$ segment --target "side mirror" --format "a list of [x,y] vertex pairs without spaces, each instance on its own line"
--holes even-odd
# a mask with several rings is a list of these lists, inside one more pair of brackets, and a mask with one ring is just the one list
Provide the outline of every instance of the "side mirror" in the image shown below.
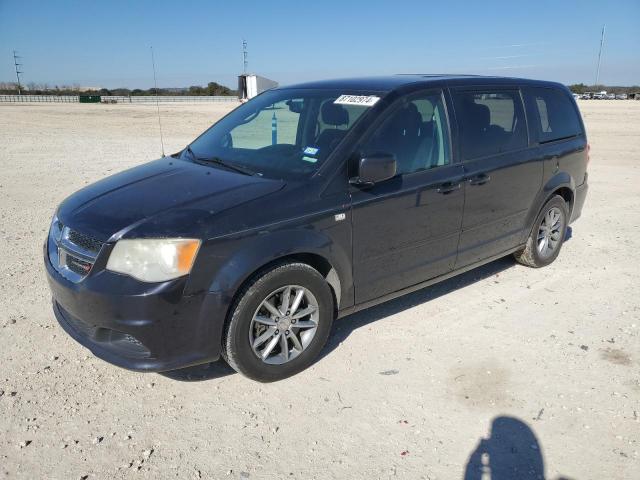
[[374,184],[391,178],[396,175],[397,163],[395,155],[386,153],[380,153],[361,157],[359,161],[358,170],[358,176],[350,180],[351,184],[363,186],[369,186]]

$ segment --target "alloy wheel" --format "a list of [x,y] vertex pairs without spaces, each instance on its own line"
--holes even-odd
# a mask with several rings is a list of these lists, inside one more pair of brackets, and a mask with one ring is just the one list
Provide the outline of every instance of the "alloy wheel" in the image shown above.
[[315,297],[307,288],[296,285],[287,285],[271,293],[263,300],[253,316],[249,330],[249,341],[253,351],[264,363],[278,365],[286,363],[297,357],[308,347],[316,333],[318,325],[319,313],[318,303]]
[[537,237],[537,248],[539,255],[543,258],[549,258],[556,250],[562,239],[564,222],[563,218],[563,214],[558,207],[553,207],[546,213],[540,225]]

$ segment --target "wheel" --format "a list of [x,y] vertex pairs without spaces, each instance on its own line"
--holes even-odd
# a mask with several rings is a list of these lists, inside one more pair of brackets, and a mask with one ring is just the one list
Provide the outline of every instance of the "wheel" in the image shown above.
[[259,274],[243,288],[234,304],[223,338],[222,355],[233,369],[254,380],[268,382],[284,379],[305,369],[313,362],[325,344],[330,333],[334,315],[334,300],[329,286],[322,275],[305,263],[283,263]]
[[559,254],[564,241],[566,231],[568,215],[569,214],[567,205],[564,199],[557,195],[549,200],[543,207],[534,224],[534,226],[523,250],[514,254],[517,261],[525,265],[536,268],[545,266],[553,262]]

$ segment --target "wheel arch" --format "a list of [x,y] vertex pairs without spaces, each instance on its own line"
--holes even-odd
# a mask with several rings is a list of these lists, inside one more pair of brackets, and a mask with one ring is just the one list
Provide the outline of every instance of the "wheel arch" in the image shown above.
[[564,199],[567,204],[569,214],[568,218],[571,218],[572,211],[575,201],[575,183],[572,177],[566,172],[559,172],[548,180],[538,194],[527,215],[527,220],[525,224],[528,226],[523,236],[523,243],[530,234],[535,220],[547,201],[555,195],[559,195]]
[[325,279],[331,288],[334,298],[336,309],[340,303],[342,296],[342,284],[339,276],[336,270],[330,261],[320,254],[308,252],[299,252],[281,256],[273,259],[260,266],[246,276],[242,283],[238,287],[237,291],[240,291],[244,285],[259,275],[282,263],[303,263],[309,265],[320,273]]
[[344,249],[321,231],[308,229],[293,229],[274,232],[249,239],[227,256],[217,268],[210,282],[209,292],[216,293],[225,299],[227,314],[244,285],[256,276],[278,264],[287,261],[305,263],[317,270],[326,280],[333,294],[336,311],[351,306],[353,302],[353,284],[352,280],[350,250]]
[[553,191],[548,197],[547,200],[555,195],[559,195],[564,199],[567,204],[569,212],[569,217],[570,219],[573,208],[575,195],[574,191],[567,186],[562,186]]
[[239,297],[245,286],[255,278],[277,266],[286,263],[303,263],[310,266],[316,270],[324,277],[328,284],[333,297],[334,308],[333,317],[337,318],[338,311],[342,294],[340,278],[332,264],[324,257],[316,253],[304,252],[298,252],[279,257],[271,260],[256,268],[245,276],[234,291],[230,300],[224,313],[224,324],[223,329],[227,328],[235,305],[239,302]]

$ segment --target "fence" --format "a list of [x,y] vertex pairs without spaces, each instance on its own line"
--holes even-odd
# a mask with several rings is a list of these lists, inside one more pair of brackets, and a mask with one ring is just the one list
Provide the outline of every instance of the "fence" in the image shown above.
[[239,100],[237,96],[157,96],[159,97],[151,96],[101,96],[102,102],[111,103],[156,103],[156,97],[158,102],[238,102]]
[[[22,103],[26,102],[47,103],[79,103],[79,96],[69,95],[64,96],[44,95],[0,95],[0,103]],[[235,96],[157,96],[157,102],[164,102],[237,102],[240,100]],[[104,103],[155,103],[156,101],[156,96],[102,96],[100,100]]]
[[0,95],[0,102],[7,102],[12,103],[17,102],[21,102],[56,103],[78,103],[80,97],[71,95],[65,96],[43,95]]

